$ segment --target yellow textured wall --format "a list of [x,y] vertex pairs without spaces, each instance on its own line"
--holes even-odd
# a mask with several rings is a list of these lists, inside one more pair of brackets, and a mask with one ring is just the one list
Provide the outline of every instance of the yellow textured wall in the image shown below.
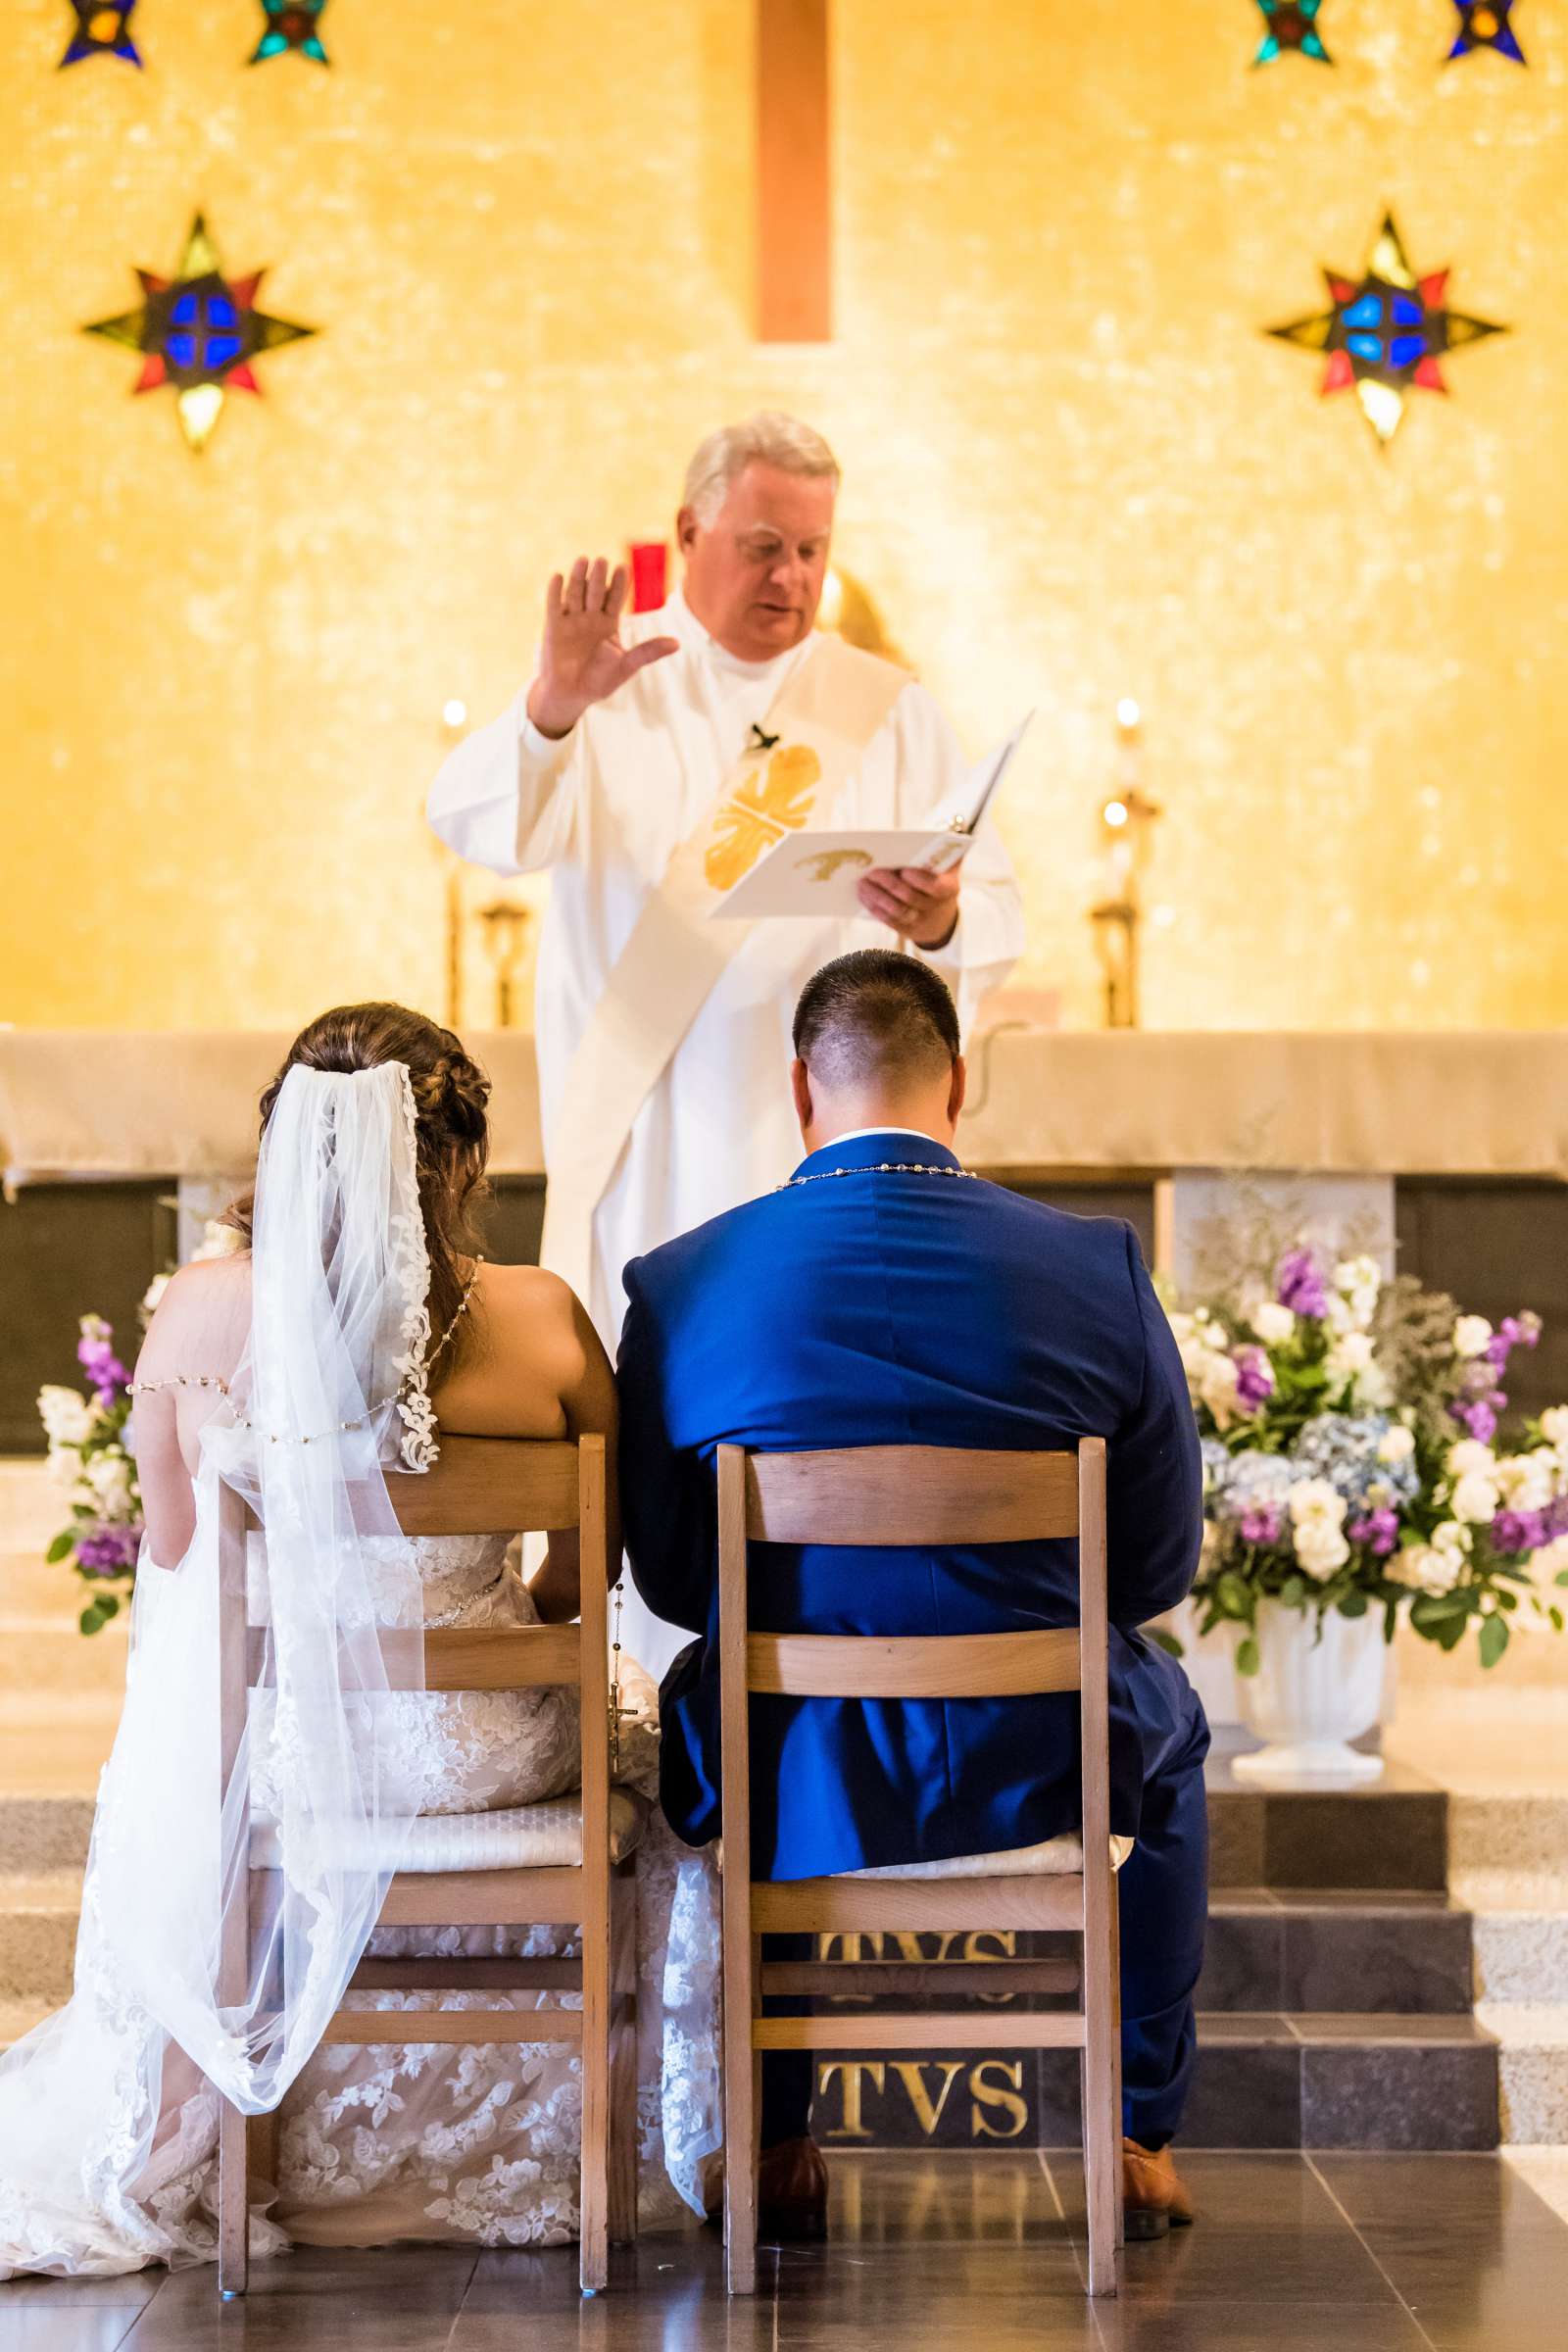
[[[489,716],[526,668],[542,579],[561,557],[662,528],[688,447],[710,422],[763,402],[796,407],[828,430],[848,468],[839,546],[976,751],[1032,700],[1042,712],[1004,820],[1029,897],[1032,982],[1062,984],[1071,1018],[1097,1017],[1086,921],[1116,697],[1134,692],[1148,712],[1151,786],[1167,806],[1152,891],[1175,917],[1150,941],[1147,1016],[1157,1025],[1532,1024],[1568,1018],[1564,748],[1568,727],[1568,485],[1566,24],[1547,7],[1519,10],[1528,72],[1487,55],[1440,67],[1453,15],[1435,0],[1325,6],[1333,71],[1293,58],[1250,73],[1260,20],[1242,0],[840,0],[835,12],[838,341],[824,350],[762,350],[750,340],[750,7],[745,0],[613,0],[597,9],[478,0],[331,0],[328,73],[289,57],[249,71],[259,8],[144,6],[145,74],[105,59],[56,74],[69,14],[56,0],[11,0],[0,36],[0,202],[5,884],[0,1016],[26,1023],[286,1024],[354,994],[441,1003],[441,868],[418,818],[449,695]],[[1515,329],[1453,360],[1451,400],[1420,395],[1385,457],[1349,398],[1318,402],[1319,364],[1257,331],[1322,306],[1318,263],[1357,269],[1387,201],[1421,270],[1454,263],[1453,301]],[[135,303],[134,265],[168,270],[201,203],[231,271],[270,263],[263,306],[325,331],[262,363],[265,399],[234,398],[204,458],[186,453],[168,393],[130,399],[135,358],[76,329]]]

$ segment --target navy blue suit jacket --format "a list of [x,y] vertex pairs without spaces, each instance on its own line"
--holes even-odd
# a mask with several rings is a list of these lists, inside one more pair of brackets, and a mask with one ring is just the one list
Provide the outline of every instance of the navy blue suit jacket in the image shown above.
[[[672,1666],[662,1689],[662,1801],[674,1829],[695,1844],[719,1832],[715,1448],[724,1442],[762,1451],[895,1445],[1005,1449],[1064,1448],[1089,1434],[1107,1439],[1112,1829],[1137,1834],[1145,1757],[1194,1703],[1179,1666],[1135,1630],[1189,1591],[1201,1535],[1200,1452],[1183,1369],[1129,1226],[1073,1216],[959,1175],[877,1172],[877,1163],[905,1159],[957,1171],[958,1159],[938,1145],[897,1133],[844,1141],[814,1153],[797,1173],[827,1177],[757,1199],[630,1264],[619,1371],[624,1529],[633,1581],[654,1611],[701,1637]],[[901,1702],[762,1697],[752,1700],[753,1871],[777,1880],[1028,1845],[1077,1826],[1080,1806],[1076,1693],[1038,1697]],[[752,1545],[749,1610],[757,1630],[876,1635],[994,1633],[1076,1622],[1076,1544],[1047,1542],[932,1549]]]

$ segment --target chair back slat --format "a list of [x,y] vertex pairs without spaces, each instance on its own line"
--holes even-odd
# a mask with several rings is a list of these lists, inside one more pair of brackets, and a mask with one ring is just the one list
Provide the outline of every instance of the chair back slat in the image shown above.
[[386,1483],[403,1533],[412,1536],[505,1534],[575,1527],[579,1520],[579,1449],[576,1443],[485,1438],[442,1437],[438,1461],[425,1473],[389,1472]]
[[[580,1633],[575,1623],[513,1628],[432,1629],[422,1635],[382,1628],[376,1643],[392,1689],[407,1687],[408,1678],[402,1671],[405,1655],[414,1666],[422,1647],[422,1688],[431,1692],[509,1690],[577,1685],[580,1679]],[[268,1637],[267,1628],[254,1625],[249,1631],[249,1683],[256,1688],[264,1676]]]
[[746,1534],[750,1539],[780,1543],[873,1546],[973,1544],[1072,1537],[1078,1532],[1077,1461],[1071,1452],[1019,1452],[915,1446],[878,1446],[746,1457]]
[[1080,1687],[1079,1637],[1076,1628],[984,1635],[895,1638],[748,1635],[746,1679],[751,1692],[806,1696],[921,1699],[1036,1694]]

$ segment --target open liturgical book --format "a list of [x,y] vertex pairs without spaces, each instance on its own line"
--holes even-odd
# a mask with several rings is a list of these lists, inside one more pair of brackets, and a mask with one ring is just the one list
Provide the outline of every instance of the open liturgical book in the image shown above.
[[710,909],[710,918],[832,916],[853,917],[858,913],[858,884],[868,870],[918,867],[941,873],[960,864],[972,845],[978,827],[1035,713],[1030,710],[1006,740],[972,770],[962,786],[935,808],[923,826],[893,830],[787,831]]

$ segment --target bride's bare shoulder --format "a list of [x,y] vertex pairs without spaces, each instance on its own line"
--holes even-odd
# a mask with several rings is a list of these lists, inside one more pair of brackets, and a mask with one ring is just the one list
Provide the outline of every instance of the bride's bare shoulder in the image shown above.
[[496,1344],[520,1340],[531,1345],[569,1337],[587,1317],[570,1287],[559,1276],[535,1265],[485,1263],[479,1267],[474,1299],[488,1333]]
[[227,1374],[237,1359],[249,1323],[251,1270],[249,1252],[242,1251],[217,1258],[194,1261],[178,1269],[167,1282],[146,1334],[137,1363],[137,1382],[167,1379],[175,1375]]

